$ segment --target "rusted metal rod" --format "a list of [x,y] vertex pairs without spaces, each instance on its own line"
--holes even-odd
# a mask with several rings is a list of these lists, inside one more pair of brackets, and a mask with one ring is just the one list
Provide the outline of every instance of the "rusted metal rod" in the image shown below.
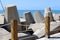
[[10,26],[11,24],[11,40],[18,40],[18,25],[17,20],[12,20]]
[[49,36],[50,32],[50,17],[48,15],[45,19],[45,31],[46,33],[44,34],[48,36],[49,39],[50,35]]

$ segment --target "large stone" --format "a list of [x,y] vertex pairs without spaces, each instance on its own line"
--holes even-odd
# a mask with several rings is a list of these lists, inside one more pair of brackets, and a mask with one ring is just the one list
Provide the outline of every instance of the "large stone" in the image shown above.
[[25,18],[28,25],[31,24],[35,23],[35,22],[31,13],[32,12],[25,12]]
[[54,20],[59,21],[60,21],[60,14],[59,13],[57,14],[53,13],[55,14],[53,14]]
[[36,23],[39,23],[44,22],[44,16],[40,13],[42,12],[36,11],[34,14],[34,19]]
[[5,8],[5,16],[6,22],[10,23],[10,21],[15,19],[19,22],[20,22],[17,10],[16,6],[11,4],[8,4]]
[[0,25],[3,24],[4,24],[4,15],[2,14],[0,14]]
[[[28,29],[32,29],[34,31],[33,35],[35,35],[39,37],[39,38],[45,35],[45,24],[43,23],[38,23],[34,24],[31,24]],[[60,22],[51,22],[50,25],[50,31],[54,31],[56,28],[60,26]]]
[[[0,28],[0,40],[7,40],[11,39],[11,33],[10,33],[4,29],[2,28]],[[30,35],[23,33],[18,33],[18,38],[20,39],[18,40],[23,39],[26,37],[27,37],[32,38],[28,36],[30,36]],[[26,40],[29,39],[27,38],[26,38]]]
[[[20,23],[20,20],[18,14],[16,5],[10,4],[8,4],[5,8],[5,16],[4,14],[6,21],[6,23],[10,23],[12,19],[13,20],[17,20],[18,22],[19,23]],[[7,25],[6,28],[9,32],[11,29],[10,30],[10,25]],[[19,24],[18,28],[18,30],[22,30],[21,26]]]
[[49,16],[50,17],[50,21],[54,21],[53,14],[52,16],[51,8],[49,7],[47,8],[45,8],[45,12],[44,17]]

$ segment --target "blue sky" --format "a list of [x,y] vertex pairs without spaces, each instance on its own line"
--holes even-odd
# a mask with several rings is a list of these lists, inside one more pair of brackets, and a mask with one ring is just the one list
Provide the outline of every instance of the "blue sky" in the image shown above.
[[[16,5],[18,10],[42,10],[46,8],[47,7],[51,7],[52,10],[60,10],[60,0],[1,0],[3,4],[3,5],[5,8],[6,4],[15,4]],[[0,6],[0,10],[2,10],[1,4]]]

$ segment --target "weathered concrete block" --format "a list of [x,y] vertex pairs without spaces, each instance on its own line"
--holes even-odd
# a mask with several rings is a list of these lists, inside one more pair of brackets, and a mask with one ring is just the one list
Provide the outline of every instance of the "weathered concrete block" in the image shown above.
[[40,11],[36,11],[34,14],[34,19],[36,23],[44,22],[44,17],[41,13]]
[[46,8],[45,11],[44,17],[46,17],[48,15],[50,17],[50,21],[54,21],[53,15],[52,14],[50,6],[49,8]]
[[5,8],[5,17],[7,22],[9,23],[10,21],[15,19],[19,21],[17,22],[20,22],[17,10],[16,6],[11,4],[12,5],[7,5]]
[[[8,4],[5,8],[5,16],[4,14],[6,21],[6,23],[10,23],[11,20],[17,20],[19,24],[20,22],[20,20],[18,14],[16,5]],[[10,29],[10,25],[7,25],[6,27],[8,31],[12,30]],[[22,26],[18,26],[19,29],[17,30],[22,30],[21,27]]]
[[0,25],[4,24],[4,15],[2,14],[0,14]]
[[25,12],[25,17],[27,24],[35,23],[35,22],[31,13],[32,12]]

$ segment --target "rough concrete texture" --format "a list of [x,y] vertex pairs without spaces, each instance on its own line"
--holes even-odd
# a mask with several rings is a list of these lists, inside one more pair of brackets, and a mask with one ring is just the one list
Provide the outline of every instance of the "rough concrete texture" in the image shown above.
[[50,17],[50,21],[54,21],[53,15],[52,14],[50,6],[49,8],[46,8],[45,10],[44,17],[49,16]]
[[15,19],[19,22],[20,22],[17,10],[16,6],[11,4],[7,4],[9,5],[6,5],[5,10],[5,16],[6,22],[10,23],[10,21]]
[[36,23],[39,23],[44,22],[44,17],[41,13],[40,11],[36,11],[34,14],[34,19]]
[[35,23],[35,22],[31,13],[32,12],[25,12],[25,15],[24,13],[26,21],[28,25],[31,24]]

